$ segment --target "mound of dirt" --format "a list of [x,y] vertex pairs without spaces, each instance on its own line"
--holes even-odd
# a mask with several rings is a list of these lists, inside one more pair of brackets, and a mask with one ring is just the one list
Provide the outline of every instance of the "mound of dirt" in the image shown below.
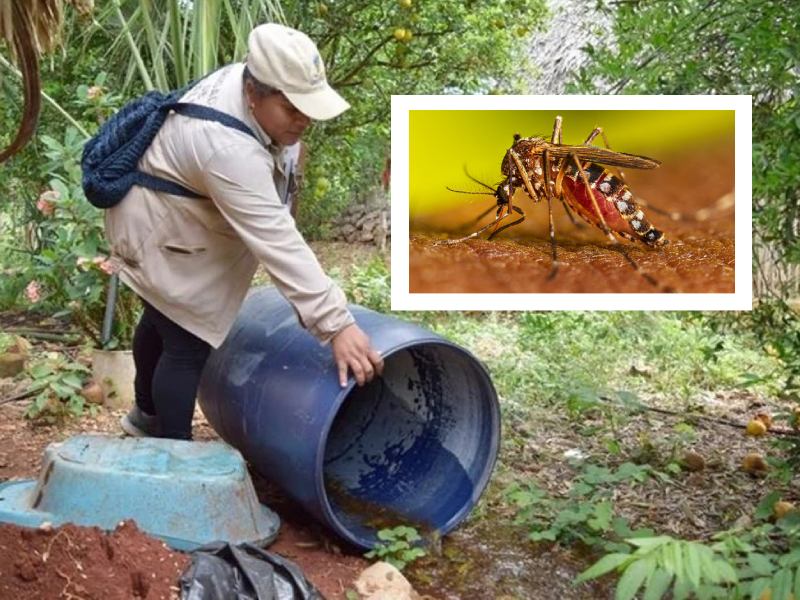
[[133,599],[168,600],[179,596],[177,575],[189,564],[189,556],[171,550],[163,543],[141,532],[133,521],[124,521],[112,532],[108,533],[96,527],[80,527],[70,524],[55,528],[30,529],[9,524],[0,524],[0,598],[12,598],[16,600],[57,598],[91,600],[129,600]]

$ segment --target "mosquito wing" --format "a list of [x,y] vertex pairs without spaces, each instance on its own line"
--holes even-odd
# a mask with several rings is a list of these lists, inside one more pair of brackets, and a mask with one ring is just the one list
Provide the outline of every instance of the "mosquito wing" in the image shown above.
[[645,170],[658,168],[662,162],[647,157],[617,152],[594,146],[580,145],[568,145],[548,144],[550,156],[556,158],[568,158],[575,154],[581,160],[605,165]]

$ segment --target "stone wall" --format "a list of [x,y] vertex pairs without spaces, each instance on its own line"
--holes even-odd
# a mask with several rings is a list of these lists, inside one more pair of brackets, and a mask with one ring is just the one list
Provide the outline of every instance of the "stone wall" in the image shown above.
[[351,243],[375,244],[381,249],[387,248],[390,242],[391,228],[391,213],[389,200],[379,191],[374,191],[365,198],[358,198],[346,208],[334,224],[334,239]]

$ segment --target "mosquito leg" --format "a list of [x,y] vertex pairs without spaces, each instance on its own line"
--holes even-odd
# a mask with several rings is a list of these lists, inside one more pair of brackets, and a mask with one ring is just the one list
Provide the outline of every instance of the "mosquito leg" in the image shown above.
[[604,132],[601,126],[597,126],[591,133],[584,143],[584,145],[590,145],[593,140],[598,136],[596,135],[602,135],[605,141],[606,145],[609,150],[611,149],[608,143]]
[[562,144],[562,117],[557,116],[554,124],[553,135],[552,133],[551,143],[555,143]]
[[513,150],[509,150],[509,174],[511,171],[511,159],[513,159],[518,172],[523,181],[524,186],[529,196],[534,202],[538,202],[538,196],[535,191],[525,169],[518,156]]
[[438,243],[445,245],[460,243],[474,238],[484,231],[497,224],[511,214],[510,210],[505,215],[499,216],[505,206],[502,206],[498,208],[496,220],[475,232],[465,237],[453,240],[442,240]]
[[[556,144],[562,144],[562,117],[557,116],[555,121],[551,139],[551,143]],[[576,220],[573,215],[572,212],[567,204],[564,200],[563,196],[556,194],[565,210],[573,225],[578,228],[582,228],[583,224]]]
[[[546,149],[543,158],[543,175],[548,203],[550,226],[550,233],[553,258],[553,269],[548,279],[552,279],[556,276],[558,268],[557,253],[554,235],[554,229],[552,207],[552,197],[549,187],[550,166],[549,159],[549,154]],[[516,164],[517,170],[523,181],[524,186],[529,196],[534,202],[538,202],[539,197],[536,192],[529,178],[525,169],[516,153],[512,150],[509,150],[509,156]],[[509,163],[509,173],[511,173],[511,166]],[[556,122],[558,127],[559,122],[558,118]]]
[[[521,215],[520,219],[509,224],[503,226],[498,229],[489,236],[488,240],[492,240],[495,236],[504,230],[513,226],[519,224],[524,221],[526,217],[524,212],[520,208],[515,206],[512,210]],[[508,216],[509,212],[506,216]]]
[[[508,203],[509,209],[508,214],[511,214],[513,196],[514,192],[513,185],[514,178],[513,165],[516,165],[521,171],[525,171],[520,163],[518,158],[511,148],[507,152],[508,171],[507,186],[506,192],[508,196]],[[512,158],[514,159],[512,164]]]
[[638,274],[651,284],[665,292],[675,292],[673,288],[661,284],[654,278],[637,264],[628,254],[624,247],[615,237],[608,227],[602,214],[599,209],[596,198],[590,185],[586,174],[577,155],[573,153],[570,158],[576,165],[587,192],[591,198],[595,213],[600,221],[601,227],[604,233],[614,245],[615,247],[631,265]]
[[[608,150],[612,150],[608,141],[605,133],[602,127],[597,126],[591,133],[584,143],[584,145],[590,145],[598,135],[601,135],[604,141],[605,145]],[[616,171],[620,178],[627,187],[628,183],[624,174],[620,168],[616,167],[612,167]]]
[[[550,161],[549,150],[545,148],[542,158],[543,162],[545,189],[548,201],[549,217],[549,222],[551,245],[553,260],[553,268],[548,278],[550,280],[555,279],[558,269],[558,265],[556,245],[554,234],[554,227],[552,207],[552,191],[549,184],[550,174]],[[557,121],[557,125],[561,124]]]

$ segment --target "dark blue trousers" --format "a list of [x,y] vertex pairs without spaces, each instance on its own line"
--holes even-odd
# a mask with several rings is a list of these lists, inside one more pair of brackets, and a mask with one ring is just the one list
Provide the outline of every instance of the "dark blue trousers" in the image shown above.
[[149,304],[144,301],[144,311],[134,333],[133,352],[136,374],[134,385],[136,405],[147,415],[158,415],[160,426],[160,437],[188,440],[192,439],[192,421],[200,376],[211,349],[209,344],[176,324]]

